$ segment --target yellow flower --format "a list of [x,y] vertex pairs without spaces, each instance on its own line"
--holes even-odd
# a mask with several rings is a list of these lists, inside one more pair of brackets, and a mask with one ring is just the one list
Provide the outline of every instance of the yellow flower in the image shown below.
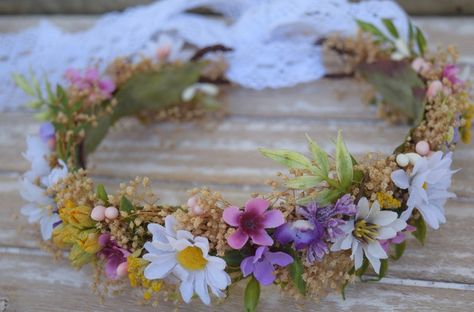
[[94,255],[86,252],[77,244],[74,244],[69,254],[69,258],[72,266],[79,268],[88,263],[94,258]]
[[467,110],[464,114],[463,117],[465,120],[465,125],[460,129],[461,137],[463,143],[468,144],[470,143],[471,139],[471,134],[472,120],[474,117],[474,105],[471,104]]
[[59,209],[59,213],[60,217],[64,222],[75,226],[81,229],[94,227],[96,223],[90,216],[92,209],[91,207],[81,205],[79,206],[74,205],[72,201],[68,200],[63,208]]
[[128,276],[130,283],[131,287],[144,287],[145,291],[143,296],[145,300],[151,300],[153,293],[156,293],[160,291],[163,285],[163,280],[149,280],[144,277],[144,269],[149,262],[141,258],[131,255],[127,257],[128,269]]
[[375,195],[377,195],[377,200],[379,203],[381,208],[386,209],[396,209],[401,207],[401,202],[388,193],[384,192],[379,192]]
[[80,231],[79,229],[71,225],[62,223],[53,230],[52,239],[54,244],[60,248],[64,249],[69,247],[73,245],[78,239],[78,238]]
[[83,250],[87,253],[92,254],[96,254],[101,248],[101,247],[98,241],[99,234],[93,230],[91,231],[82,231],[79,235],[77,243],[80,247]]

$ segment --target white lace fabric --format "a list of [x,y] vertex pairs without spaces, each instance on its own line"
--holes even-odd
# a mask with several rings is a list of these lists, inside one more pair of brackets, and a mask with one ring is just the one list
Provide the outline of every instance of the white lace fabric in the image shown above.
[[[0,111],[17,109],[27,99],[14,85],[11,78],[12,72],[27,74],[32,68],[39,77],[46,73],[53,84],[63,81],[63,72],[68,68],[85,68],[89,66],[97,66],[102,69],[115,58],[126,56],[153,56],[157,48],[165,44],[171,46],[173,58],[188,58],[190,53],[180,53],[184,43],[199,48],[216,44],[222,44],[234,50],[224,55],[229,63],[227,77],[233,82],[244,87],[256,89],[285,87],[322,78],[325,72],[320,48],[314,44],[317,39],[335,32],[353,36],[357,30],[355,18],[381,25],[381,18],[391,18],[402,33],[406,33],[408,21],[405,12],[393,1],[367,1],[352,3],[344,0],[164,0],[144,6],[129,9],[121,13],[110,13],[99,18],[93,27],[83,32],[67,33],[46,20],[36,27],[17,33],[0,35]],[[207,7],[224,15],[224,19],[191,13],[187,10],[198,7]]]

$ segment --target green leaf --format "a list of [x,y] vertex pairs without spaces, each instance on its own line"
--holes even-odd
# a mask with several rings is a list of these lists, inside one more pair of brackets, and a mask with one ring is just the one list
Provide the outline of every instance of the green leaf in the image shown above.
[[106,192],[105,188],[103,184],[98,184],[96,190],[97,197],[106,205],[108,205],[108,196]]
[[426,234],[427,229],[426,228],[426,224],[422,217],[420,216],[418,219],[414,219],[412,225],[417,229],[411,234],[423,245],[424,245]]
[[394,245],[394,253],[391,258],[394,260],[399,260],[402,256],[406,248],[406,241],[402,241],[404,242]]
[[382,22],[391,35],[395,38],[399,38],[399,34],[396,28],[391,19],[385,18],[381,20],[383,21]]
[[409,49],[412,54],[413,52],[415,37],[413,24],[410,22],[408,22],[409,37],[408,44]]
[[224,255],[224,259],[229,267],[240,267],[242,260],[249,256],[253,255],[252,253],[252,249],[247,244],[245,247],[239,250],[232,249],[226,250]]
[[255,312],[258,304],[259,303],[260,293],[260,285],[258,281],[252,276],[251,276],[249,280],[245,289],[244,296],[244,303],[245,311],[248,312]]
[[16,73],[12,74],[12,77],[16,85],[20,88],[27,94],[31,96],[35,96],[35,92],[33,87],[32,87],[24,76],[20,74],[14,74]]
[[314,187],[323,181],[324,179],[318,176],[300,176],[289,180],[284,184],[289,188],[302,190]]
[[370,33],[373,35],[379,38],[384,40],[388,40],[388,39],[383,32],[378,29],[375,25],[356,19],[356,22],[362,31]]
[[369,264],[369,263],[368,259],[364,257],[362,266],[358,269],[355,271],[355,275],[360,278],[361,277],[364,275],[368,268]]
[[353,184],[360,184],[362,181],[364,177],[364,172],[361,170],[354,170],[353,173]]
[[336,143],[336,170],[339,181],[342,188],[345,192],[351,185],[353,180],[353,170],[352,159],[342,139],[342,133],[343,132],[339,131]]
[[422,31],[417,27],[415,27],[415,35],[418,48],[421,56],[422,56],[425,54],[427,46],[427,42],[424,36]]
[[259,152],[263,155],[289,168],[300,169],[312,169],[313,167],[309,159],[303,155],[292,151],[283,149],[275,150],[259,148]]
[[90,123],[85,128],[85,137],[83,142],[84,146],[84,157],[86,157],[93,152],[104,138],[108,132],[108,131],[112,124],[112,116],[108,114],[105,114],[100,116],[97,120],[97,127],[93,127]]
[[297,204],[300,205],[305,205],[311,202],[316,202],[323,206],[330,204],[343,194],[340,190],[336,189],[324,189],[319,192],[315,195],[310,195],[297,200]]
[[386,104],[389,105],[399,112],[404,114],[412,120],[416,126],[424,119],[425,103],[425,84],[418,75],[411,67],[410,63],[405,61],[381,60],[368,64],[363,64],[359,66],[359,71],[368,82],[372,84],[375,88],[382,96]]
[[135,209],[132,203],[124,196],[121,197],[120,205],[119,207],[121,211],[130,212]]
[[321,148],[319,146],[316,142],[312,140],[308,134],[306,134],[306,138],[307,138],[309,144],[309,148],[313,156],[313,158],[320,170],[322,175],[326,177],[327,175],[328,177],[329,167],[329,162],[327,153]]
[[293,281],[296,287],[303,296],[306,294],[306,283],[303,278],[304,268],[301,260],[296,251],[292,249],[288,248],[286,251],[292,256],[294,260],[289,266],[289,271]]

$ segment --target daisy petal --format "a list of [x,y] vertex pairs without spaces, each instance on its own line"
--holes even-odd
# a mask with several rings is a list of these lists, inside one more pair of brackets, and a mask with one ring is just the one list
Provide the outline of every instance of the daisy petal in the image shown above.
[[404,170],[400,169],[393,172],[392,171],[391,178],[392,180],[396,186],[402,189],[407,189],[409,186],[409,178]]

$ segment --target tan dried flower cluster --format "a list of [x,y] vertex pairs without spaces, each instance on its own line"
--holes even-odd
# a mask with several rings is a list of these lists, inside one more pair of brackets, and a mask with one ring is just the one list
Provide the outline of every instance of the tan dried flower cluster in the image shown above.
[[195,196],[198,200],[198,205],[202,211],[198,214],[193,213],[191,210],[180,210],[176,211],[175,216],[181,227],[186,230],[190,231],[193,235],[206,237],[209,241],[210,249],[215,250],[218,256],[223,256],[227,248],[229,248],[227,244],[227,237],[232,234],[233,230],[224,222],[222,216],[224,208],[231,205],[223,199],[220,193],[211,191],[207,188],[203,188],[201,189],[194,189],[189,192],[190,196]]
[[96,200],[96,196],[94,191],[92,179],[87,174],[86,170],[81,169],[77,171],[70,173],[63,179],[62,179],[48,190],[48,194],[55,195],[55,200],[59,209],[65,207],[66,201],[72,201],[75,205],[93,207],[94,203]]
[[[350,258],[350,251],[343,251],[339,252],[332,252],[326,255],[321,262],[308,263],[304,263],[304,268],[303,279],[306,283],[306,296],[314,300],[318,301],[329,293],[340,290],[342,286],[352,279],[353,277],[348,273],[353,266],[353,262]],[[277,276],[276,283],[280,285],[285,292],[287,294],[298,299],[303,297],[295,286],[293,279],[287,266],[283,268],[278,268],[276,272]],[[306,258],[304,254],[302,258]]]
[[398,169],[394,155],[387,157],[377,153],[369,153],[362,159],[356,169],[361,169],[364,173],[364,179],[359,188],[354,190],[353,191],[353,195],[359,196],[364,196],[373,201],[377,200],[377,193],[385,193],[389,195],[393,195],[394,185],[391,179],[391,174],[393,171]]
[[[337,62],[337,67],[343,67],[343,73],[353,73],[358,65],[362,63],[371,63],[377,60],[387,57],[386,53],[381,49],[380,45],[376,44],[372,36],[366,33],[359,32],[356,37],[343,37],[338,35],[332,36],[325,40],[324,45],[325,50],[329,55],[329,52],[336,52],[339,57],[339,62]],[[325,62],[331,62],[335,59],[330,57],[325,57]],[[332,68],[336,64],[329,64],[328,68]]]
[[[99,225],[102,232],[107,232],[112,234],[112,239],[116,241],[118,245],[133,252],[143,246],[146,241],[151,239],[146,227],[148,223],[154,223],[163,224],[166,216],[171,214],[178,208],[170,206],[157,205],[158,198],[154,193],[151,187],[149,177],[137,177],[133,180],[129,181],[129,184],[121,183],[118,192],[114,195],[108,195],[109,204],[119,208],[122,197],[126,198],[132,203],[134,207],[139,207],[140,209],[133,210],[129,213],[124,211],[120,211],[120,217],[111,221],[106,220],[105,222]],[[95,204],[104,204],[100,200]]]

